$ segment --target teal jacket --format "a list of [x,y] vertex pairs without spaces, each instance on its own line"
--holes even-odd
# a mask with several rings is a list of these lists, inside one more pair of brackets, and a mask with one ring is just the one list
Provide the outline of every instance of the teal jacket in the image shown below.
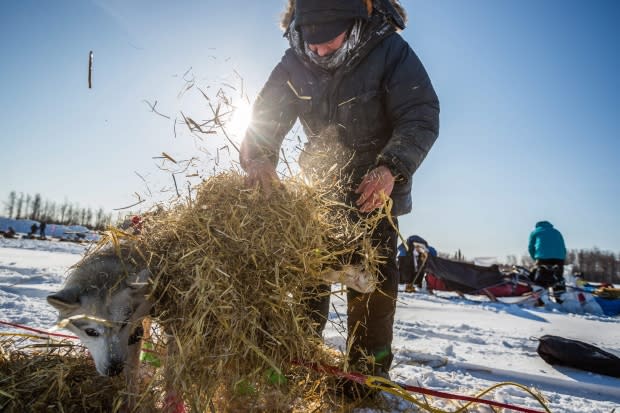
[[528,249],[530,257],[535,260],[546,259],[559,259],[564,260],[566,257],[566,249],[563,237],[559,231],[553,227],[553,225],[547,221],[541,221],[536,224],[535,228],[531,233],[529,237],[529,242]]

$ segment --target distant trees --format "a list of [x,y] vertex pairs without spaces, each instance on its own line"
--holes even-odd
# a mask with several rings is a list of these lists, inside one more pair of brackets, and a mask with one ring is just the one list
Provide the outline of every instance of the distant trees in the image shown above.
[[620,254],[614,254],[613,252],[603,251],[595,247],[590,250],[571,250],[567,256],[567,264],[574,264],[574,272],[579,272],[583,273],[585,279],[591,281],[613,283],[620,283]]
[[40,194],[30,195],[19,194],[15,191],[11,191],[5,204],[4,210],[8,218],[19,219],[30,219],[35,221],[65,225],[81,225],[96,230],[102,230],[112,224],[112,214],[106,212],[101,208],[95,212],[90,208],[83,208],[76,204],[72,204],[67,200],[60,204],[47,200],[43,200]]
[[439,252],[438,253],[439,257],[455,261],[467,262],[468,261],[464,255],[462,253],[460,249],[458,249],[454,254]]

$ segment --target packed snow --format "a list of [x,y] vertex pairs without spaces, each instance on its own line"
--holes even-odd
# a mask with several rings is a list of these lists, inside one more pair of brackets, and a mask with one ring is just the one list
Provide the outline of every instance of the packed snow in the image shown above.
[[[568,313],[561,308],[529,307],[523,305],[496,303],[474,296],[460,297],[452,293],[429,294],[425,292],[405,293],[401,287],[394,328],[394,364],[390,373],[392,380],[409,385],[462,395],[473,396],[497,383],[516,382],[541,392],[551,412],[608,413],[620,410],[620,379],[547,364],[537,354],[537,338],[547,334],[581,340],[615,353],[620,353],[620,317]],[[81,244],[66,242],[0,238],[0,321],[49,330],[55,325],[56,313],[45,301],[46,295],[59,289],[71,265],[77,262],[87,247]],[[330,320],[323,337],[328,345],[342,349],[345,342],[343,327],[339,321],[347,319],[345,295],[335,292]],[[540,410],[544,410],[528,393],[514,387],[501,387],[485,397],[501,402]],[[385,401],[392,411],[411,411],[409,402],[389,394]],[[457,410],[456,404],[431,398],[434,403],[449,411]],[[467,410],[471,412],[492,412],[489,407],[478,405]],[[14,327],[0,325],[0,332],[17,331]],[[357,409],[360,413],[373,413],[379,410]]]

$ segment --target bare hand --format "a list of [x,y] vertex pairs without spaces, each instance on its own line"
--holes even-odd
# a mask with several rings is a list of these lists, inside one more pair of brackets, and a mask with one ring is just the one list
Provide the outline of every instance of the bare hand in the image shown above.
[[361,194],[356,203],[361,212],[367,213],[383,206],[384,199],[390,196],[394,186],[395,178],[387,166],[380,165],[365,175],[361,183],[354,193]]
[[258,160],[246,162],[245,168],[247,175],[245,179],[245,183],[246,187],[254,187],[258,186],[263,192],[266,197],[270,196],[274,188],[281,185],[280,180],[272,163],[268,161]]

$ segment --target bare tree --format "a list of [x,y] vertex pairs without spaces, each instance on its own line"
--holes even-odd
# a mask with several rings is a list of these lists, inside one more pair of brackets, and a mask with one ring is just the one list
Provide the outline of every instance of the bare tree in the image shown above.
[[95,219],[94,228],[97,230],[102,230],[105,228],[106,224],[106,218],[105,211],[101,208],[99,208],[96,213],[95,215]]
[[22,218],[22,212],[24,200],[23,192],[22,194],[21,192],[17,200],[16,207],[16,212],[15,219],[19,220],[20,219]]
[[57,222],[59,222],[58,218],[57,205],[55,202],[51,202],[49,206],[48,213],[48,221]]
[[73,206],[69,204],[66,211],[65,217],[62,223],[65,225],[71,225],[72,223],[72,219],[74,214],[73,210]]
[[78,204],[75,204],[75,205],[72,210],[71,219],[71,223],[74,225],[78,225],[80,222],[80,208]]
[[9,194],[8,200],[6,204],[6,213],[7,211],[8,218],[12,218],[15,211],[16,204],[16,200],[17,196],[15,191],[11,191]]
[[31,206],[32,199],[31,195],[28,194],[26,197],[25,204],[25,209],[23,213],[24,218],[29,218],[30,204]]
[[69,211],[68,211],[70,207],[66,199],[65,200],[61,205],[59,209],[60,214],[59,221],[61,224],[65,224],[66,216],[67,216]]
[[41,211],[41,206],[42,202],[41,195],[37,193],[34,197],[32,203],[30,218],[30,219],[34,220],[38,220],[40,219]]
[[85,208],[81,208],[80,211],[80,220],[79,218],[80,225],[85,226],[87,226],[87,222],[86,218],[87,212]]
[[93,213],[92,209],[89,207],[86,212],[86,222],[85,226],[92,227]]

